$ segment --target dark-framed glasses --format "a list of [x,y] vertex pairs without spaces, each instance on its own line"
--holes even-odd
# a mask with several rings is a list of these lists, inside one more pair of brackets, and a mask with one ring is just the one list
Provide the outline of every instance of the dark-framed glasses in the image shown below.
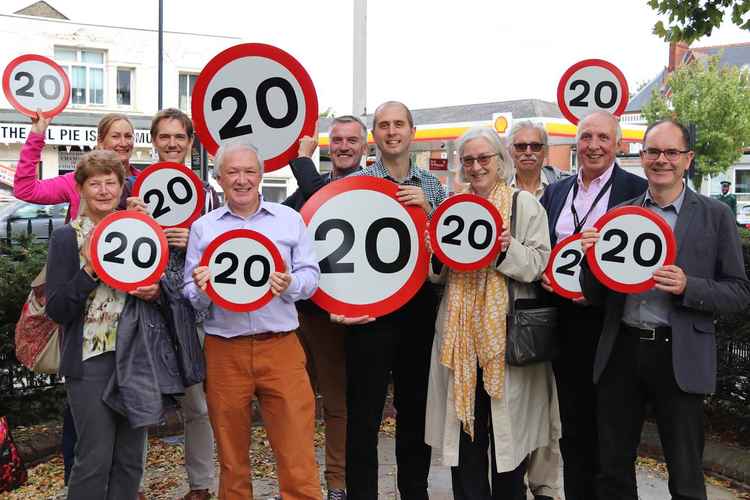
[[523,153],[527,151],[527,148],[530,148],[532,152],[539,152],[543,149],[544,145],[541,143],[535,142],[530,143],[514,143],[513,146],[516,152]]
[[681,155],[689,152],[691,150],[687,150],[669,149],[663,150],[655,148],[648,148],[644,150],[643,149],[642,153],[645,159],[652,161],[656,160],[663,154],[668,161],[675,161],[679,159]]
[[461,164],[466,168],[470,168],[476,161],[481,166],[487,166],[492,158],[499,155],[496,153],[494,154],[482,154],[476,157],[466,156],[461,158]]

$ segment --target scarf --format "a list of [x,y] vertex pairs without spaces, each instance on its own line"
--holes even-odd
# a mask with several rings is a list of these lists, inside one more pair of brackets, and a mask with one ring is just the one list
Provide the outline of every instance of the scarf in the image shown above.
[[[114,289],[101,282],[88,297],[84,311],[82,361],[101,354],[115,350],[117,327],[120,315],[123,309],[127,295],[123,292]],[[83,211],[71,224],[76,233],[78,248],[82,249],[94,227],[93,221]],[[82,268],[84,263],[81,253],[80,262]]]
[[[484,388],[492,399],[500,399],[503,395],[505,376],[506,318],[508,310],[508,286],[505,276],[496,271],[493,263],[476,271],[465,272],[449,270],[447,291],[447,312],[439,362],[453,371],[454,377],[453,382],[455,410],[464,430],[474,440],[474,415],[477,372],[477,362],[483,371]],[[513,190],[503,183],[498,183],[489,194],[488,200],[497,207],[504,221],[509,221]]]

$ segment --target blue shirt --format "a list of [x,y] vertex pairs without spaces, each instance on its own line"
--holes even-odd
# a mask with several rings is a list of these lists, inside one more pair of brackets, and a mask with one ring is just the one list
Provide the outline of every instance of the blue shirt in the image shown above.
[[[208,314],[203,324],[206,334],[230,338],[268,332],[278,332],[294,330],[299,326],[297,312],[293,302],[309,298],[317,288],[320,272],[310,238],[300,215],[292,209],[277,203],[265,202],[261,196],[258,210],[246,218],[235,214],[225,205],[199,218],[191,227],[185,260],[183,293],[197,311],[208,310]],[[246,313],[233,312],[212,303],[209,297],[195,285],[191,275],[209,243],[223,233],[235,229],[250,229],[261,233],[273,241],[277,247],[292,278],[290,285],[283,293],[258,310]]]
[[346,177],[368,176],[384,178],[392,181],[400,185],[407,185],[421,187],[425,195],[425,198],[431,207],[432,211],[445,200],[447,196],[444,188],[440,182],[435,176],[411,163],[410,164],[409,173],[405,179],[396,179],[391,176],[387,169],[379,159],[371,166],[351,174]]

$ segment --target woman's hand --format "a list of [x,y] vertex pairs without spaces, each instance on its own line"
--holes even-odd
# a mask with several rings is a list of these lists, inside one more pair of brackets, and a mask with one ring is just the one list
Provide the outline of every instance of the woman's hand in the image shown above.
[[511,235],[509,230],[506,224],[504,223],[502,228],[502,232],[499,238],[500,240],[500,249],[501,253],[507,252],[511,242]]
[[42,115],[41,110],[37,110],[35,117],[31,118],[32,123],[31,132],[39,134],[44,135],[51,121],[51,118],[46,118]]

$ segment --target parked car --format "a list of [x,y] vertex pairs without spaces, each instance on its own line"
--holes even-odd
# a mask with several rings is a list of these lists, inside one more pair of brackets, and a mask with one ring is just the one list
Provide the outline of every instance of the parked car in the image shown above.
[[18,233],[32,233],[39,239],[46,240],[54,229],[65,224],[68,207],[67,203],[52,205],[38,205],[21,201],[16,201],[0,209],[0,235],[7,241],[13,240]]
[[745,204],[747,205],[738,206],[737,213],[737,223],[740,225],[750,229],[750,204]]

